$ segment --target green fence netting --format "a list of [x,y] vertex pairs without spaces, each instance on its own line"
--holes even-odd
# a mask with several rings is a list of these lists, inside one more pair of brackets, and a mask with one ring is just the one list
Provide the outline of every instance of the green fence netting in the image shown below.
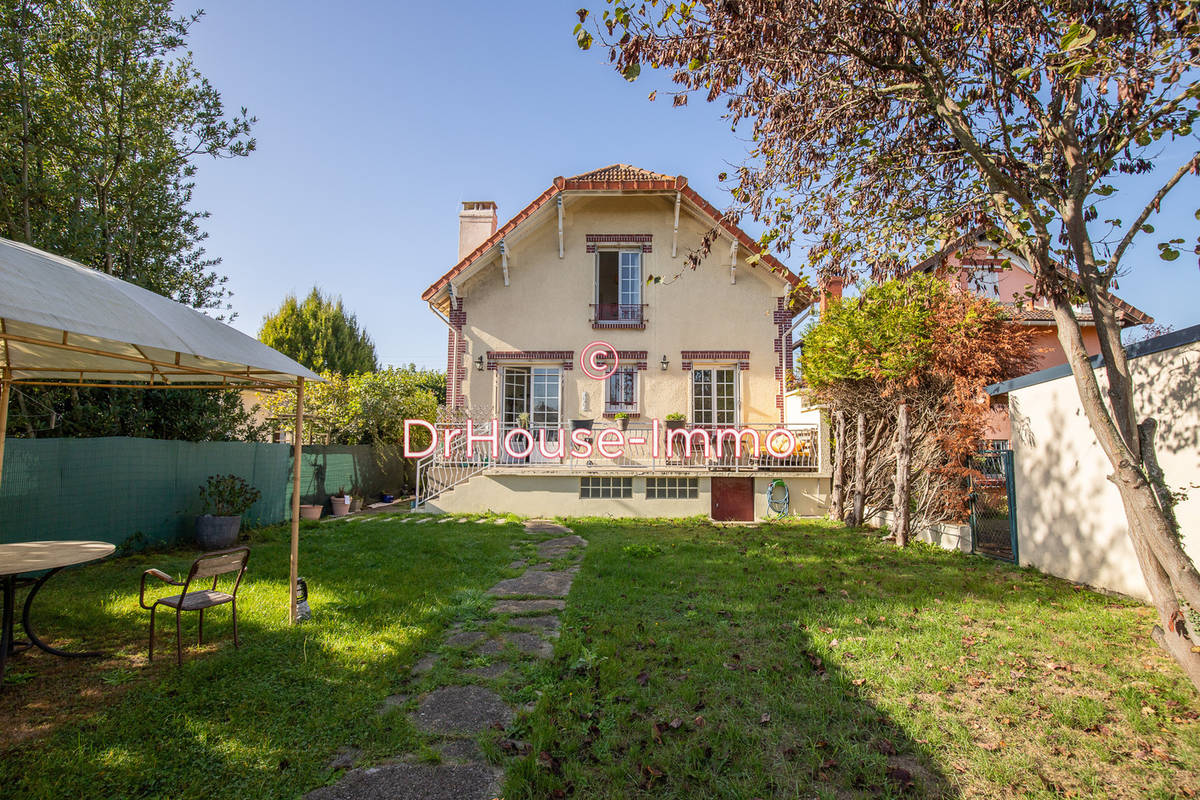
[[[276,524],[289,518],[292,485],[290,445],[244,442],[188,442],[118,437],[85,439],[9,439],[6,443],[0,493],[0,543],[40,539],[100,539],[132,550],[190,540],[196,515],[202,511],[198,488],[210,474],[238,474],[262,492],[262,497],[243,518],[246,525]],[[382,491],[398,491],[404,479],[380,468],[376,453],[370,446],[308,446],[304,448],[301,476],[302,503],[324,503],[336,490],[357,488],[370,497]]]

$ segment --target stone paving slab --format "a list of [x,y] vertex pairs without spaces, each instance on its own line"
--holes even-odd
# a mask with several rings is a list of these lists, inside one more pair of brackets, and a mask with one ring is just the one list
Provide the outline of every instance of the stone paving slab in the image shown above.
[[416,675],[422,675],[430,672],[438,661],[438,656],[435,654],[427,654],[417,661],[411,669],[411,674]]
[[498,662],[486,666],[464,669],[464,674],[487,679],[495,679],[501,677],[511,669],[511,665],[506,662]]
[[435,766],[420,764],[393,764],[384,766],[352,770],[338,784],[317,789],[304,795],[304,800],[494,800],[502,790],[500,772],[484,764],[441,765]]
[[513,719],[513,711],[497,694],[480,686],[450,686],[434,690],[420,702],[414,720],[417,727],[423,731],[442,734],[472,734],[489,729],[498,724],[502,728],[507,727]]
[[545,635],[552,635],[556,636],[561,626],[561,621],[557,616],[551,615],[540,615],[517,618],[511,620],[509,624],[513,626],[535,632],[539,632]]
[[492,639],[477,648],[476,652],[483,655],[496,655],[504,651],[508,644],[513,644],[520,653],[544,659],[553,656],[553,645],[535,634],[523,632],[509,632],[501,635],[501,639]]
[[470,739],[455,739],[446,742],[437,748],[440,755],[446,761],[458,763],[471,763],[482,764],[486,763],[486,757],[477,743]]
[[533,600],[505,600],[495,603],[491,609],[493,614],[525,614],[550,611],[560,611],[565,609],[565,601],[556,599],[535,599]]
[[524,526],[527,531],[543,533],[572,533],[571,529],[549,520],[534,519],[525,522]]
[[568,571],[541,571],[531,570],[519,577],[500,581],[488,591],[490,595],[500,597],[511,597],[525,595],[540,597],[564,597],[568,594],[574,575]]
[[469,647],[489,637],[487,633],[480,631],[469,631],[457,633],[447,638],[445,643],[453,647]]
[[561,558],[577,547],[586,547],[588,542],[580,536],[572,534],[542,542],[538,547],[538,553],[541,558],[548,559]]

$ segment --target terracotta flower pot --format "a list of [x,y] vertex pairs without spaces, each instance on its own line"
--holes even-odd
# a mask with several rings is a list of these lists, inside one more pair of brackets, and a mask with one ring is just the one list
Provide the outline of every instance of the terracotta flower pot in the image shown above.
[[323,511],[323,505],[300,505],[300,515],[302,520],[318,520],[321,518]]
[[347,495],[342,496],[334,496],[330,498],[331,508],[331,512],[333,516],[346,516],[350,511],[351,498]]
[[361,497],[352,497],[350,505],[350,512],[354,513],[358,512],[362,510],[363,500]]

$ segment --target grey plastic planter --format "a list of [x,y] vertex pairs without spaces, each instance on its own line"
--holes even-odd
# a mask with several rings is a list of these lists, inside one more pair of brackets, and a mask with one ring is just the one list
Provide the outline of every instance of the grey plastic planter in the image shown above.
[[201,549],[206,551],[223,549],[231,547],[236,544],[240,530],[241,516],[215,516],[206,514],[197,517],[195,529],[196,543]]

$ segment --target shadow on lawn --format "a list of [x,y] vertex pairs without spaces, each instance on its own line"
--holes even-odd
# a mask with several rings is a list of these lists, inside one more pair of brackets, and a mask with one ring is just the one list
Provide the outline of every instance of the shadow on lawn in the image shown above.
[[[378,705],[464,602],[475,602],[506,562],[508,536],[497,532],[497,543],[479,550],[471,531],[442,529],[437,538],[390,530],[309,529],[302,544],[303,573],[311,579],[314,621],[293,628],[286,626],[286,543],[274,535],[253,544],[250,566],[239,594],[240,649],[234,648],[228,607],[206,613],[204,648],[196,648],[197,614],[183,614],[184,664],[175,667],[173,614],[160,615],[154,664],[145,662],[149,613],[137,607],[137,584],[143,570],[154,565],[174,574],[186,571],[195,553],[173,552],[119,559],[61,576],[38,599],[46,631],[87,631],[86,644],[105,648],[113,656],[96,660],[63,660],[40,653],[21,655],[9,661],[10,677],[0,695],[0,719],[6,720],[0,746],[0,786],[37,794],[129,797],[225,792],[236,785],[238,796],[289,797],[323,783],[330,776],[324,762],[339,746],[354,744],[369,752],[400,753],[414,733],[403,715],[378,715]],[[179,590],[162,587],[155,596]]]
[[[806,794],[841,798],[895,796],[956,797],[956,792],[924,744],[914,740],[858,689],[863,680],[850,677],[839,665],[859,657],[857,641],[840,641],[834,654],[813,644],[813,634],[829,622],[823,616],[840,600],[836,580],[847,571],[833,565],[796,567],[796,558],[805,558],[803,533],[797,532],[790,545],[760,560],[766,530],[723,531],[703,526],[690,534],[637,539],[608,534],[603,527],[576,523],[574,529],[590,541],[586,567],[574,587],[544,695],[530,729],[534,754],[513,767],[505,796],[511,799],[555,796],[688,798],[701,797],[793,797]],[[649,541],[671,548],[660,554],[631,543]]]

